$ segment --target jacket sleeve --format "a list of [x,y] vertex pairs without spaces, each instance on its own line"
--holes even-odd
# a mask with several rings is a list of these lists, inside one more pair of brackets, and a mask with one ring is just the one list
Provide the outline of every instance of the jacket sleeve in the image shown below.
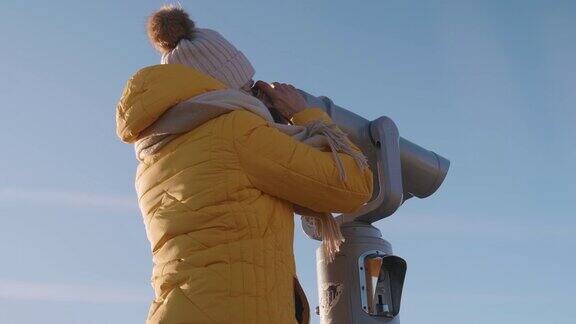
[[[254,186],[264,192],[318,212],[352,212],[356,210],[369,200],[372,194],[372,173],[369,169],[361,170],[350,155],[339,153],[347,175],[347,180],[341,180],[331,152],[322,151],[300,142],[272,127],[262,118],[252,113],[245,111],[238,111],[234,124],[234,144],[239,156],[241,166]],[[318,108],[311,108],[297,114],[293,117],[294,124],[304,124],[312,120],[321,119],[327,122],[332,122],[329,116]]]

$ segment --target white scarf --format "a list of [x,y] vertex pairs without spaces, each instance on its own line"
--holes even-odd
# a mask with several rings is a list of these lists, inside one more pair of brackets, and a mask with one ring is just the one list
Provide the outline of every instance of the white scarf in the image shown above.
[[[171,108],[166,112],[153,124],[141,133],[135,144],[137,158],[142,161],[148,156],[154,154],[175,138],[194,129],[206,122],[223,114],[236,110],[247,110],[265,119],[269,126],[273,127],[299,141],[318,149],[330,149],[342,180],[346,179],[345,170],[338,154],[340,152],[351,155],[357,163],[358,167],[363,169],[368,167],[366,157],[360,152],[353,149],[346,135],[335,124],[328,124],[320,120],[313,121],[304,126],[300,125],[286,125],[275,122],[267,107],[260,100],[241,91],[232,89],[224,89],[207,92],[180,103]],[[324,252],[331,262],[339,250],[339,246],[344,240],[338,225],[330,213],[318,213],[304,207],[295,205],[293,210],[302,216],[302,220],[307,226],[312,226],[318,237],[322,237]]]

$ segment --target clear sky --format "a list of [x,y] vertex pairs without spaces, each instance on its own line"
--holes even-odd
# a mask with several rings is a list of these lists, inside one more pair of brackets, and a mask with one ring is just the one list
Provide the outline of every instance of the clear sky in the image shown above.
[[[433,197],[423,200],[411,200],[390,218],[375,224],[409,264],[401,311],[402,323],[576,323],[575,299],[576,279],[576,222],[574,161],[576,157],[576,1],[414,1],[181,1],[199,26],[217,29],[246,54],[256,67],[258,79],[291,83],[311,93],[329,95],[336,103],[372,120],[384,114],[396,120],[401,135],[449,158],[452,163],[446,182]],[[145,17],[164,1],[2,1],[0,5],[0,137],[2,141],[0,160],[0,323],[143,323],[153,294],[150,286],[151,254],[137,206],[133,182],[136,162],[132,148],[116,139],[114,110],[126,80],[140,68],[160,62],[144,33]],[[295,246],[298,271],[313,307],[317,305],[314,252],[319,243],[308,240],[298,228]]]

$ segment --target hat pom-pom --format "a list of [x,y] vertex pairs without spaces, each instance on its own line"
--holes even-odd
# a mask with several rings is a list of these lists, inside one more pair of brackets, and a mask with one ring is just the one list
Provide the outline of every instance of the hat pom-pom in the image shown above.
[[191,39],[195,25],[186,12],[182,7],[173,5],[166,5],[156,11],[148,18],[147,25],[147,34],[153,46],[163,54],[168,52],[174,49],[182,39]]

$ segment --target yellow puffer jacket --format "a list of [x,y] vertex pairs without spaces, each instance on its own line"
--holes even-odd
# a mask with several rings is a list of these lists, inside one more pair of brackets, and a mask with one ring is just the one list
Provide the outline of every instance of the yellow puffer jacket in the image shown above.
[[[299,142],[271,127],[260,117],[244,110],[237,110],[218,117],[179,137],[139,164],[136,179],[136,188],[148,238],[151,243],[154,263],[152,282],[156,297],[150,308],[147,323],[295,323],[294,278],[296,273],[293,251],[294,224],[293,203],[321,212],[352,212],[368,200],[372,192],[372,174],[369,170],[361,171],[349,155],[340,154],[347,173],[347,181],[341,181],[330,152],[323,152]],[[142,69],[129,80],[117,108],[117,134],[123,141],[131,143],[164,112],[175,104],[208,91],[225,88],[220,82],[193,69],[180,65],[158,65]],[[292,120],[295,124],[303,124],[318,118],[331,121],[325,113],[316,108],[297,113]]]

